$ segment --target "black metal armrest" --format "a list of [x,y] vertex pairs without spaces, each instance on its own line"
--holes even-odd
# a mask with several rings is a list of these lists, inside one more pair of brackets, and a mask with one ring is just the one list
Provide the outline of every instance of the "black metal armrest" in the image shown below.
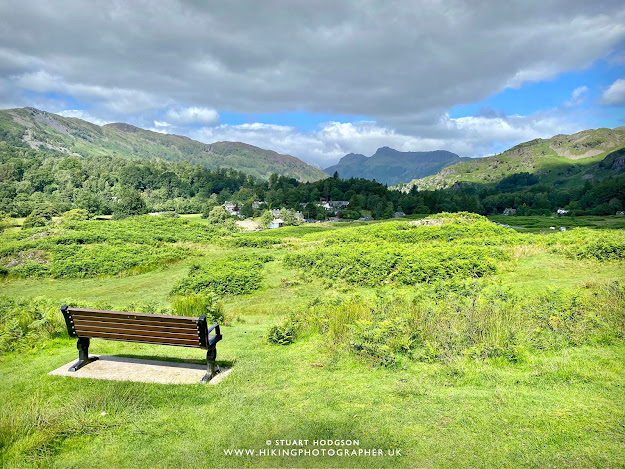
[[[222,335],[220,333],[220,329],[218,324],[212,324],[207,330],[208,346],[212,346],[220,340],[222,339]],[[209,335],[213,330],[215,331],[215,335],[211,336]]]

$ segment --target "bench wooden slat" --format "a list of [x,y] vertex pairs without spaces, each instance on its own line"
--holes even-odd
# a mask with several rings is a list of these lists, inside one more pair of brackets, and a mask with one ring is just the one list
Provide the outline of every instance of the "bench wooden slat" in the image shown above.
[[176,324],[185,325],[197,324],[197,318],[193,319],[189,319],[184,317],[175,316],[167,317],[154,315],[154,318],[143,316],[139,316],[135,313],[115,314],[108,314],[104,313],[98,314],[90,314],[86,312],[79,312],[75,313],[72,313],[72,317],[76,319],[85,318],[83,319],[97,318],[101,320],[127,320],[150,324],[151,323]]
[[167,324],[159,325],[155,324],[145,325],[134,322],[121,322],[99,321],[95,320],[82,320],[73,322],[75,329],[84,327],[93,328],[110,328],[133,329],[141,331],[145,331],[169,333],[193,333],[197,335],[198,331],[197,327],[194,324],[193,327],[188,327],[172,326]]
[[120,318],[116,319],[112,318],[82,317],[72,317],[72,321],[74,325],[83,324],[101,325],[104,326],[109,325],[130,326],[154,328],[156,330],[164,330],[175,329],[184,331],[197,330],[197,324],[189,323],[184,323],[152,322],[147,323],[139,320],[124,319]]
[[78,308],[67,308],[67,311],[73,315],[76,314],[85,314],[94,315],[99,317],[106,316],[135,316],[144,318],[148,320],[161,319],[167,320],[172,319],[188,320],[194,322],[198,321],[198,317],[179,316],[161,315],[146,313],[125,312]]
[[191,331],[186,333],[167,331],[148,331],[144,329],[119,327],[115,328],[107,327],[91,327],[84,325],[78,325],[74,327],[78,336],[90,337],[94,333],[100,332],[107,333],[116,333],[118,332],[125,335],[137,335],[153,337],[174,338],[197,340],[199,340],[197,329],[195,332]]
[[92,338],[124,342],[135,343],[140,343],[152,345],[161,345],[172,346],[192,348],[198,348],[197,344],[193,345],[176,343],[158,342],[139,340],[121,339],[106,337],[107,338],[99,337],[94,337]]
[[115,339],[120,340],[140,342],[147,342],[160,344],[162,343],[186,345],[196,347],[200,346],[199,337],[194,339],[165,337],[153,337],[135,334],[125,334],[122,332],[109,333],[100,331],[90,332],[88,335],[89,338]]

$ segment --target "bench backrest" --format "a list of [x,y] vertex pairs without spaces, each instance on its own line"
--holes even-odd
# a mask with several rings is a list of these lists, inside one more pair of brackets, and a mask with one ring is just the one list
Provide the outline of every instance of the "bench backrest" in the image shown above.
[[69,332],[72,337],[96,338],[129,342],[178,346],[206,349],[209,341],[206,318],[202,317],[197,318],[193,317],[162,315],[65,307],[62,309]]

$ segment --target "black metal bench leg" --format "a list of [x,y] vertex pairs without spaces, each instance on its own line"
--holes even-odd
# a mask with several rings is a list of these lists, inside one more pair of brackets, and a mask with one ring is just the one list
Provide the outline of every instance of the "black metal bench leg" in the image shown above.
[[78,362],[68,369],[69,371],[74,372],[88,364],[98,359],[98,357],[89,357],[88,350],[90,342],[90,338],[78,338],[77,344],[77,348],[79,352],[79,358]]
[[207,374],[202,378],[201,383],[207,383],[219,372],[219,368],[215,365],[216,357],[216,348],[214,347],[207,351]]

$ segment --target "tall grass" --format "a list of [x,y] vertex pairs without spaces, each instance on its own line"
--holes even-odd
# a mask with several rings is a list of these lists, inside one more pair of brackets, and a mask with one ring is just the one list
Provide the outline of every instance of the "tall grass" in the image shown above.
[[330,345],[347,349],[375,363],[386,365],[394,364],[403,359],[437,361],[445,361],[461,356],[477,359],[500,357],[512,362],[522,360],[526,351],[533,350],[547,350],[586,344],[609,344],[625,339],[625,286],[617,282],[593,285],[573,290],[554,290],[531,297],[521,297],[507,290],[480,282],[470,281],[422,288],[417,295],[409,297],[392,295],[371,300],[355,297],[342,300],[316,302],[305,309],[291,313],[278,328],[291,331],[294,337],[315,334],[322,334]]

